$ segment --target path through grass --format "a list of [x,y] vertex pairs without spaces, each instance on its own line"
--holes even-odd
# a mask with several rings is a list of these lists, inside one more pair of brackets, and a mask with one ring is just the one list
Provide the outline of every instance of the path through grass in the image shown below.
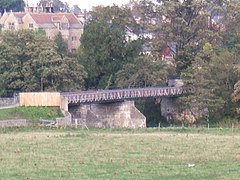
[[[0,131],[0,175],[1,179],[212,179],[240,179],[240,134],[238,130],[236,133],[211,133],[186,131],[182,132],[175,131],[139,130],[48,130],[21,130],[17,129],[17,131]],[[195,166],[190,168],[187,164],[195,164]]]

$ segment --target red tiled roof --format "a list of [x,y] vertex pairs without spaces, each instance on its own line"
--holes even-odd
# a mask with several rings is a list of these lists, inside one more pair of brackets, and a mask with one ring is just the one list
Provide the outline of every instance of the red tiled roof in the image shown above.
[[71,13],[30,13],[31,16],[37,24],[52,24],[53,22],[53,21],[62,19],[64,15],[67,18],[70,24],[80,24],[80,23],[75,15]]
[[24,15],[26,15],[26,13],[17,12],[13,12],[13,15],[18,18],[23,18]]
[[70,23],[75,24],[79,24],[80,23],[76,16],[74,14],[70,13],[65,13],[64,15],[66,16]]
[[52,21],[54,22],[61,21],[62,17],[63,16],[52,16]]

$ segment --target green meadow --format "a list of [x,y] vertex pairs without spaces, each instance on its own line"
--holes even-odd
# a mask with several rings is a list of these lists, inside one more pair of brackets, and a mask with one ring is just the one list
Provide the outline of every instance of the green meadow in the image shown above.
[[59,108],[57,107],[15,107],[17,108],[4,109],[0,109],[0,120],[15,119],[26,119],[30,121],[31,122],[36,122],[40,119],[42,118],[45,119],[54,119],[57,117],[61,117],[63,116]]
[[240,130],[222,129],[142,129],[138,130],[116,129],[111,130],[103,129],[70,129],[22,128],[16,128],[12,129],[0,129],[0,179],[87,179],[185,179],[240,179]]

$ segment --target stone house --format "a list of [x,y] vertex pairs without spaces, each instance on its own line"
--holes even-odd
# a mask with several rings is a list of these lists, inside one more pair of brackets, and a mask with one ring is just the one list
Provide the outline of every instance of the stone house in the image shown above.
[[69,51],[74,54],[76,53],[78,48],[80,45],[80,38],[83,32],[83,23],[79,21],[77,17],[72,13],[54,13],[51,11],[43,11],[44,7],[39,5],[35,8],[31,7],[25,8],[25,12],[4,12],[0,19],[0,25],[2,31],[13,30],[15,31],[23,29],[38,30],[44,30],[48,39],[52,39],[60,32],[67,43]]

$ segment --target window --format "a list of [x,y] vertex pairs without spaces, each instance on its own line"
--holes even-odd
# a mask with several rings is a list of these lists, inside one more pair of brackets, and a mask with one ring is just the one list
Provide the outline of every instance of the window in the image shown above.
[[77,36],[72,36],[72,41],[77,41]]
[[76,54],[77,50],[76,52],[76,49],[72,49],[72,54]]
[[32,23],[29,23],[29,28],[32,29],[34,28],[32,27],[34,27]]
[[64,31],[64,29],[68,29],[69,27],[68,23],[61,23],[61,27]]
[[14,23],[8,23],[8,27],[10,30],[14,30],[15,28],[15,27]]

